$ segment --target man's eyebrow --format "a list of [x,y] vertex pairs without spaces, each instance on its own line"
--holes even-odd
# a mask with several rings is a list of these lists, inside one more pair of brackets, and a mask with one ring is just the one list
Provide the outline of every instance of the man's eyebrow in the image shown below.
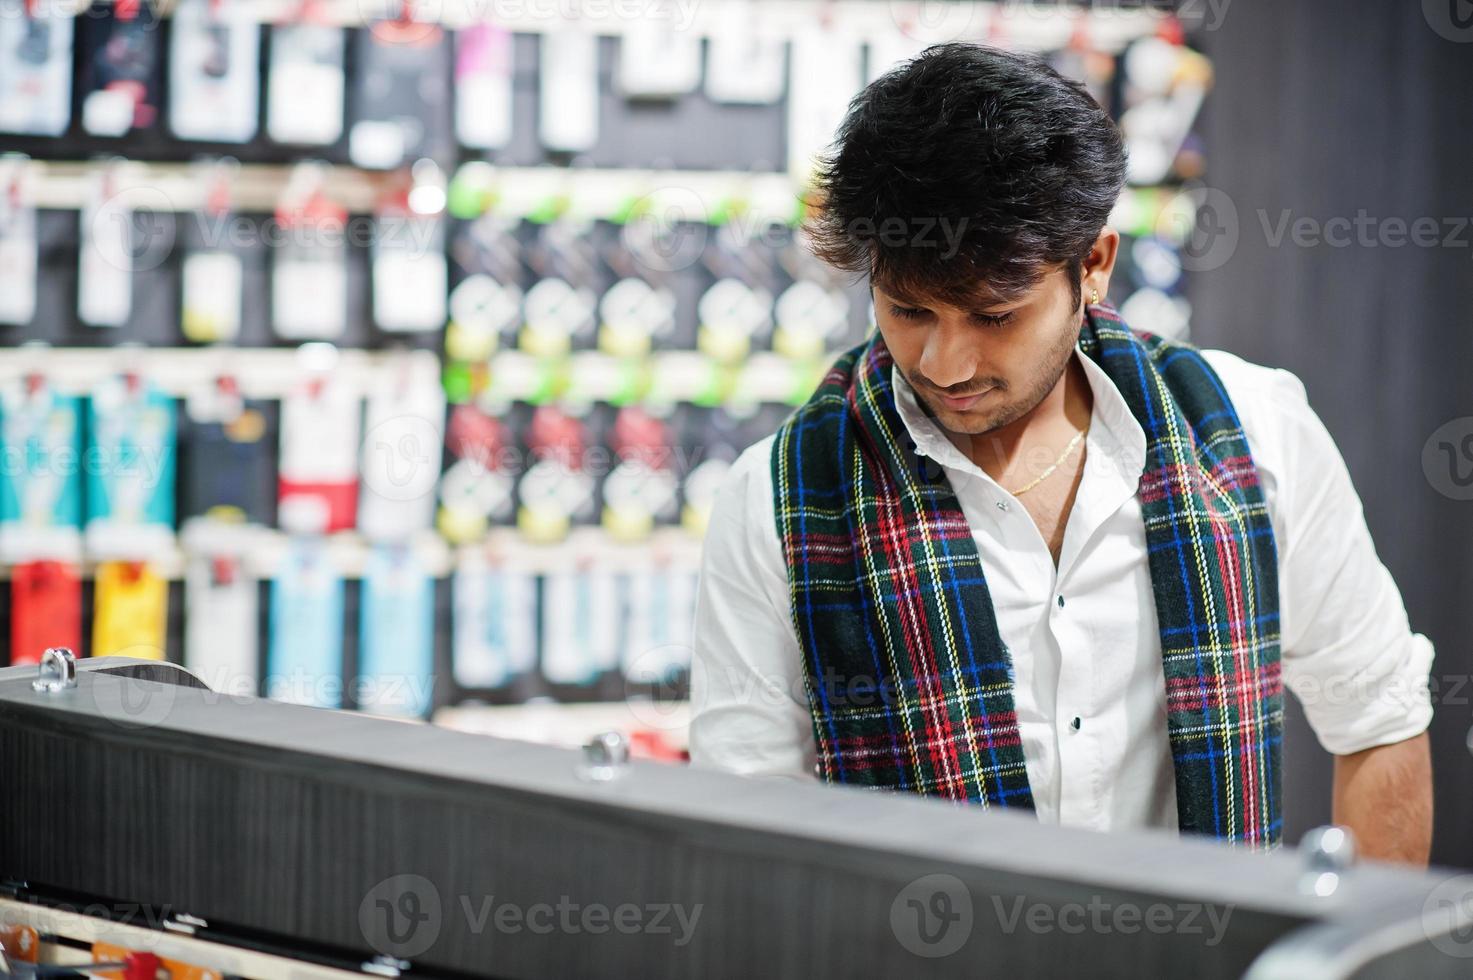
[[890,298],[899,302],[921,305],[924,301],[907,292],[902,287],[887,285],[883,283],[875,282],[871,284],[875,289],[885,294]]
[[[971,310],[987,310],[1020,302],[1026,297],[1028,290],[1023,289],[1003,293],[990,291],[969,297],[959,303],[950,304]],[[897,302],[919,307],[927,306],[932,301],[925,298],[916,297],[899,287],[888,287],[880,283],[873,283],[875,287]]]
[[999,307],[1004,307],[1016,305],[1026,300],[1026,292],[1013,296],[991,296],[984,301],[968,304],[975,310],[989,311]]
[[976,307],[988,308],[1019,303],[1027,299],[1029,295],[1037,284],[1037,280],[1001,288],[981,290],[971,301],[969,305]]

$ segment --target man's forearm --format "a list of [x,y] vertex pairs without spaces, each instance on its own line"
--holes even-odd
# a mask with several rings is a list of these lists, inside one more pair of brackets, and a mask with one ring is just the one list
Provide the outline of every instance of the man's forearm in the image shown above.
[[1360,854],[1365,857],[1425,866],[1429,859],[1432,825],[1432,781],[1428,738],[1425,732],[1413,738],[1349,755],[1335,756],[1333,804],[1333,821],[1349,827],[1355,834]]

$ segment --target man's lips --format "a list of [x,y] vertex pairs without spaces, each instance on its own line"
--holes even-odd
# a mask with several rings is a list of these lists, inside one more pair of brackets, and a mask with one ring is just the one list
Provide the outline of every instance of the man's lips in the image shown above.
[[963,396],[951,396],[936,392],[935,395],[945,408],[957,411],[966,410],[977,403],[995,388],[989,387],[983,391]]

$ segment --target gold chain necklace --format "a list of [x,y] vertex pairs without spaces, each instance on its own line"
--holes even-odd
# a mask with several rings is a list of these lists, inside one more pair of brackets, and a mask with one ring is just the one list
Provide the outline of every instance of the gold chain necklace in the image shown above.
[[1020,489],[1009,492],[1015,497],[1020,496],[1038,485],[1048,478],[1062,463],[1078,444],[1088,431],[1087,427],[1076,434],[1053,464],[1046,469],[1041,475]]

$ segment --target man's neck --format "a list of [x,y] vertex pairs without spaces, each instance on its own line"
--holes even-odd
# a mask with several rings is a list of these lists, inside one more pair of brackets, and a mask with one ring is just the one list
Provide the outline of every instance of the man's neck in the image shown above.
[[1040,446],[1061,449],[1077,433],[1087,428],[1093,408],[1093,394],[1077,350],[1070,357],[1057,383],[1033,409],[1007,424],[980,434],[970,435],[946,432],[949,439],[982,470],[995,479],[1008,472],[1023,455]]

